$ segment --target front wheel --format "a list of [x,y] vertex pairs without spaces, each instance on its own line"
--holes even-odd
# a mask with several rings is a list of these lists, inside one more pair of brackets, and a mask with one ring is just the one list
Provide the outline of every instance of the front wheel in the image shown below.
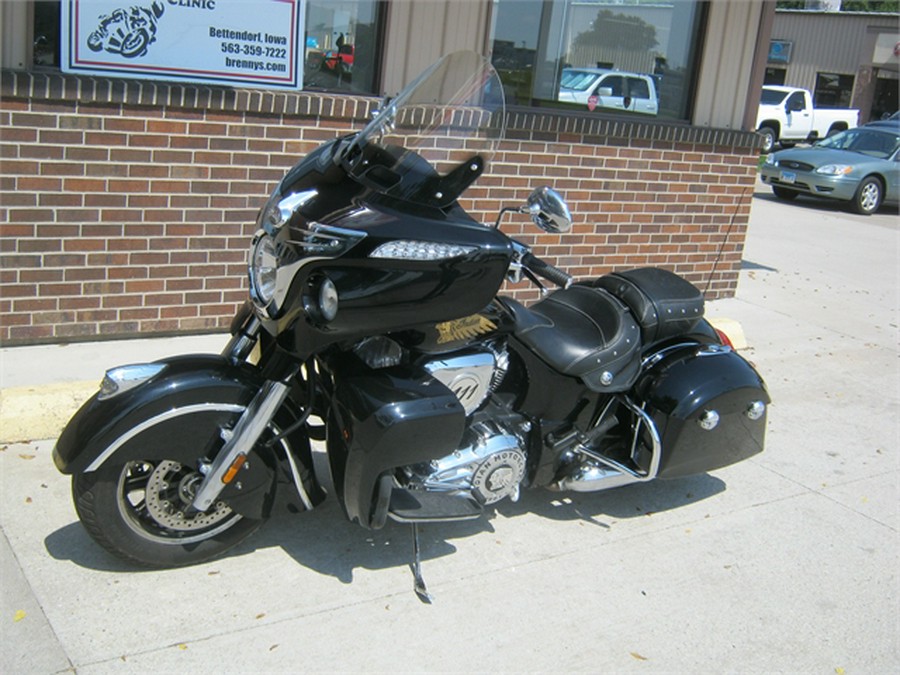
[[[275,466],[278,456],[303,458],[306,449],[292,445],[301,441],[297,433],[280,438],[272,451],[261,448],[248,454],[246,462],[235,479],[206,512],[197,512],[191,505],[204,476],[198,471],[201,461],[211,461],[224,444],[224,430],[232,429],[247,407],[241,404],[222,401],[176,407],[141,422],[142,415],[136,414],[134,423],[108,442],[116,451],[95,470],[76,473],[73,477],[72,490],[77,514],[91,537],[109,552],[134,565],[153,568],[167,568],[195,564],[220,555],[252,534],[262,523],[274,499],[277,477]],[[260,443],[290,426],[297,417],[284,408],[270,424]],[[302,460],[293,464],[306,491],[312,488],[308,471]]]
[[206,512],[191,512],[190,505],[202,477],[195,469],[173,460],[136,461],[102,467],[94,472],[78,474],[73,477],[73,495],[78,516],[93,539],[114,555],[138,566],[156,568],[176,567],[201,562],[220,554],[237,544],[256,530],[263,521],[243,517],[234,511],[223,501],[216,503]]
[[799,193],[795,190],[790,189],[779,186],[773,186],[772,188],[774,195],[780,199],[790,201],[796,199]]
[[870,176],[863,179],[858,187],[856,192],[850,203],[852,209],[857,213],[864,215],[870,215],[876,212],[880,206],[883,199],[883,189],[881,181],[876,177]]

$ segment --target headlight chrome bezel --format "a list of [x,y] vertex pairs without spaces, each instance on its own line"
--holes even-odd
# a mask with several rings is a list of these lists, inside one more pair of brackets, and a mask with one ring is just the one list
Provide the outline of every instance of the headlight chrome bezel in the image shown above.
[[266,307],[274,300],[277,290],[277,280],[279,261],[276,242],[273,237],[261,229],[254,237],[251,246],[249,272],[251,296],[257,306]]
[[[301,268],[311,263],[338,258],[367,236],[365,232],[341,228],[310,222],[306,228],[295,228],[270,234],[264,229],[258,230],[252,241],[248,266],[250,295],[257,312],[271,319],[278,318],[285,306],[290,289]],[[329,281],[330,286],[324,294],[319,296],[320,286],[316,284],[316,296],[323,311],[314,312],[318,318],[330,321],[337,313],[338,295],[337,288]],[[296,240],[289,239],[289,235],[303,235]]]

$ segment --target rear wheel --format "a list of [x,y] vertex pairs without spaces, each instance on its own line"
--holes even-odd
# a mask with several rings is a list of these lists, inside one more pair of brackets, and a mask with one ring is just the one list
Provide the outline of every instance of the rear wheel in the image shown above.
[[789,201],[793,200],[797,197],[799,193],[795,190],[790,189],[779,186],[773,186],[772,189],[774,194],[780,199]]
[[870,176],[863,179],[858,187],[856,192],[850,204],[852,209],[857,213],[864,215],[870,215],[876,212],[882,203],[883,197],[883,187],[881,182],[876,176]]
[[[141,425],[136,438],[149,455],[163,459],[133,459],[117,462],[115,454],[94,471],[77,474],[73,477],[72,490],[77,514],[91,537],[109,552],[134,565],[153,568],[166,568],[195,564],[220,555],[243,540],[259,528],[264,520],[244,516],[233,509],[222,497],[205,512],[193,511],[191,504],[203,477],[197,469],[201,458],[211,458],[224,442],[219,438],[221,426],[232,427],[245,408],[232,404],[208,404],[201,409],[189,408],[176,421],[184,429],[208,429],[211,440],[206,447],[187,447],[182,438],[191,434],[177,435],[172,433],[171,420],[161,415],[157,424],[152,420]],[[239,473],[236,481],[245,480],[244,491],[259,489],[271,495],[275,474],[259,466],[245,477],[246,469]],[[263,464],[262,458],[252,454],[247,462]],[[286,452],[290,452],[286,437],[279,442]],[[216,423],[211,423],[211,408],[216,417]],[[114,439],[110,445],[120,445],[120,439]],[[302,479],[306,484],[308,477],[304,470]],[[184,457],[196,457],[188,463]]]

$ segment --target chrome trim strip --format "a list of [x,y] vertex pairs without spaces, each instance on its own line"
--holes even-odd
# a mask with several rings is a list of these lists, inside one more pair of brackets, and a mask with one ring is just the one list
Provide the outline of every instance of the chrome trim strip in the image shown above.
[[402,517],[397,515],[389,510],[388,516],[392,521],[403,524],[424,523],[457,522],[469,520],[474,520],[482,517],[483,513],[476,513],[471,515],[447,517],[427,518],[423,518],[419,519]]
[[235,404],[225,404],[203,403],[172,409],[149,419],[134,427],[121,436],[102,453],[86,468],[85,472],[95,471],[123,445],[144,431],[159,423],[185,415],[200,412],[244,412],[246,407]]
[[284,447],[284,442],[282,439],[282,445],[289,464],[292,476],[298,495],[307,511],[312,511],[314,507],[308,494],[302,482],[295,459],[289,447]]
[[654,365],[671,353],[686,347],[698,346],[698,342],[685,342],[683,343],[678,343],[665,348],[648,356],[642,361],[641,368],[642,371],[651,366]]

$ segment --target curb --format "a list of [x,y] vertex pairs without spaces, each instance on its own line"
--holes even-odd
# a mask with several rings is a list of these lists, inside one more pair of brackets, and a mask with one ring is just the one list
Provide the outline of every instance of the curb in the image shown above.
[[741,324],[737,321],[729,318],[721,317],[707,317],[707,319],[713,327],[726,335],[736,350],[748,349],[748,344]]
[[[57,438],[66,424],[84,402],[98,390],[98,381],[65,382],[33,386],[13,387],[0,389],[0,444],[7,444]],[[741,350],[749,347],[739,321],[723,317],[714,317],[708,319],[713,326],[727,335],[735,349]]]
[[83,403],[98,390],[98,381],[58,383],[28,387],[19,387],[0,389],[0,443],[7,444],[57,438],[65,425]]

